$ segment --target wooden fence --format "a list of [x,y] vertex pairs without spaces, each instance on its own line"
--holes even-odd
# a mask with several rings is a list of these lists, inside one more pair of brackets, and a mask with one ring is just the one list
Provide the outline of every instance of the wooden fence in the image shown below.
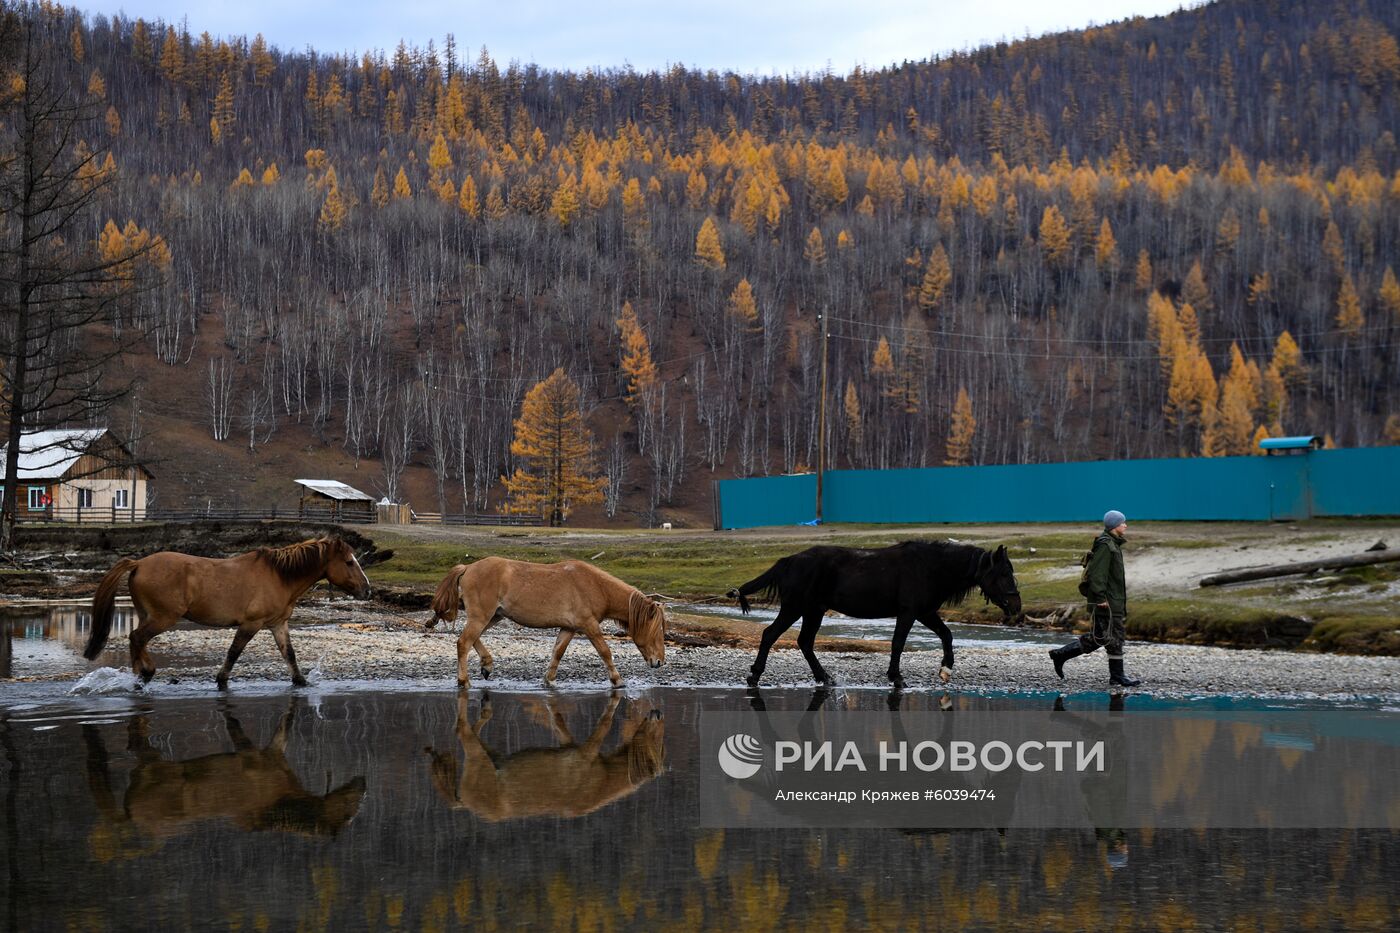
[[[319,515],[301,514],[296,507],[287,508],[253,509],[210,507],[195,509],[123,509],[111,507],[65,508],[50,507],[42,512],[31,512],[19,518],[21,524],[67,523],[74,524],[123,524],[135,522],[166,522],[185,523],[223,521],[282,521],[329,520],[339,524],[372,524],[375,518],[347,514],[335,519]],[[380,520],[387,523],[416,524],[508,526],[540,526],[544,522],[537,516],[490,514],[470,514],[415,513],[408,506],[396,506],[393,516],[381,514]]]

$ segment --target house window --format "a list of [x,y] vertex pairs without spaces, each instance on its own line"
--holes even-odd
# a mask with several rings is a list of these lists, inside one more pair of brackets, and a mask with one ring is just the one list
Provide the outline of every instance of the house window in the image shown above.
[[40,486],[30,486],[28,489],[28,509],[31,511],[41,511],[46,507],[48,498],[46,487]]
[[128,500],[128,489],[118,489],[114,491],[113,504],[115,508],[124,509],[129,507]]
[[77,506],[80,508],[91,508],[93,504],[92,490],[88,488],[77,488]]

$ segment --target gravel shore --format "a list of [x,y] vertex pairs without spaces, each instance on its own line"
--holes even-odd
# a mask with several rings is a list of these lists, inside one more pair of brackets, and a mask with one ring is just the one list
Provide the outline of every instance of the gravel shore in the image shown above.
[[[1242,650],[1132,642],[1126,650],[1128,671],[1145,682],[1133,692],[1169,697],[1222,695],[1366,701],[1368,705],[1400,705],[1400,658],[1329,655],[1273,650]],[[292,634],[301,667],[315,681],[414,681],[450,688],[455,681],[455,635],[441,630],[428,634],[399,617],[364,611],[307,606]],[[1107,690],[1107,669],[1101,652],[1069,662],[1064,682],[1055,677],[1043,646],[955,645],[957,665],[949,690],[1081,692]],[[614,659],[629,689],[657,686],[742,687],[753,657],[752,649],[668,645],[665,667],[650,670],[629,640],[610,636]],[[472,658],[472,686],[506,689],[543,689],[542,677],[552,651],[553,632],[536,632],[504,622],[485,636],[496,662],[491,680],[480,678],[477,658]],[[162,634],[150,645],[161,682],[212,683],[232,637],[226,630],[180,630]],[[886,689],[887,654],[819,651],[824,665],[841,686]],[[288,680],[287,669],[270,636],[260,633],[248,646],[234,669],[231,683]],[[590,644],[576,640],[561,662],[557,682],[559,689],[594,689],[608,686],[605,668]],[[813,680],[799,651],[782,646],[771,653],[763,686],[812,686]],[[905,651],[902,668],[911,689],[938,687],[939,652]],[[125,639],[117,640],[91,667],[126,667]],[[77,666],[70,673],[44,679],[79,679],[87,670]]]

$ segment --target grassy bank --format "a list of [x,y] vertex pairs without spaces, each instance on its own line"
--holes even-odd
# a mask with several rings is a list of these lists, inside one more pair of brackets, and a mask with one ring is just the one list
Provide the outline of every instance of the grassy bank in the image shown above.
[[[1077,591],[1078,559],[1092,543],[1092,531],[1058,525],[940,529],[838,528],[722,533],[588,532],[545,529],[436,531],[374,529],[376,544],[394,549],[394,559],[374,568],[375,583],[428,593],[452,564],[493,555],[532,561],[586,560],[647,591],[687,600],[714,598],[761,573],[778,559],[820,542],[856,547],[881,547],[914,537],[946,537],[987,547],[1004,544],[1015,563],[1026,612],[1049,627],[1079,631],[1089,624]],[[1270,647],[1367,654],[1400,654],[1400,623],[1394,615],[1392,594],[1400,590],[1400,565],[1383,565],[1337,575],[1264,581],[1240,587],[1197,589],[1195,575],[1175,583],[1150,585],[1130,577],[1129,638],[1149,641],[1241,647]],[[1291,546],[1395,535],[1396,528],[1373,523],[1340,526],[1332,521],[1295,526],[1183,523],[1142,523],[1135,527],[1132,547],[1144,566],[1172,565],[1193,558],[1211,565],[1219,554],[1260,551],[1281,540]],[[946,615],[961,621],[998,622],[1000,612],[975,597]]]

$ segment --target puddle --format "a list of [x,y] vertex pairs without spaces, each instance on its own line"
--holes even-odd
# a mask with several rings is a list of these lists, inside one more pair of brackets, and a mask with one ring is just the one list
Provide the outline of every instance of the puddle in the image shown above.
[[[0,689],[0,817],[9,868],[0,880],[7,929],[126,928],[137,904],[142,928],[342,929],[589,928],[595,929],[848,927],[919,928],[957,918],[961,927],[1077,928],[1108,928],[1149,918],[1181,928],[1264,926],[1304,916],[1326,926],[1351,927],[1396,914],[1400,833],[1311,831],[1193,832],[799,830],[752,832],[701,829],[698,817],[698,717],[702,710],[747,708],[744,691],[691,689],[545,694],[433,691],[409,683],[394,691],[351,684],[290,694],[285,688],[232,696],[19,697]],[[1053,693],[951,696],[955,709],[1045,708]],[[886,709],[882,691],[835,691],[824,702],[839,708]],[[768,709],[806,709],[811,691],[764,691]],[[939,695],[909,694],[905,710],[937,712]],[[1101,693],[1067,700],[1088,709],[1106,702]],[[1170,702],[1129,696],[1128,711]]]

